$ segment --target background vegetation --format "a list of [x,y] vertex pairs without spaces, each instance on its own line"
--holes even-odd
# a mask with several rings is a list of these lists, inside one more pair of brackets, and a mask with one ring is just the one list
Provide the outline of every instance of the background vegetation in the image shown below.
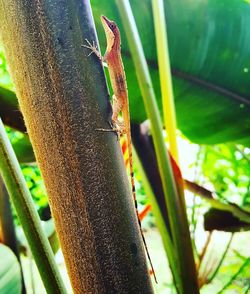
[[[232,0],[229,6],[227,1],[198,1],[194,2],[169,0],[164,2],[168,29],[168,38],[177,120],[180,163],[183,178],[195,183],[213,193],[214,198],[223,205],[219,207],[208,201],[200,190],[186,191],[187,210],[196,264],[202,293],[248,293],[250,286],[250,259],[248,250],[249,246],[250,200],[250,144],[249,140],[250,122],[249,117],[250,101],[249,94],[250,72],[248,43],[250,39],[250,4],[246,1]],[[104,51],[106,41],[99,19],[100,14],[104,14],[118,23],[122,37],[122,50],[128,85],[130,100],[131,120],[133,124],[142,124],[147,118],[129,46],[126,37],[125,29],[122,24],[116,4],[110,1],[93,1],[91,1],[102,52]],[[21,162],[22,171],[40,216],[45,221],[51,218],[47,197],[39,169],[33,160],[33,156],[25,133],[21,133],[10,127],[5,128]],[[133,0],[131,4],[149,67],[159,109],[163,121],[163,114],[152,11],[150,1]],[[159,285],[155,287],[157,293],[170,293],[174,291],[174,286],[168,266],[157,264],[165,253],[163,247],[153,242],[158,233],[154,216],[151,211],[142,221],[149,247],[155,248],[152,258],[156,266],[156,272],[159,277]],[[135,171],[136,185],[140,212],[149,203],[142,174],[138,164]],[[6,62],[2,47],[0,47],[0,87],[15,92],[14,86],[9,76]],[[54,251],[58,250],[58,242],[55,236],[53,225],[48,225],[46,230],[54,245]],[[19,232],[19,244],[27,258],[28,253],[27,244]],[[20,272],[17,262],[11,274],[15,277],[13,284],[17,285]],[[234,213],[235,208],[244,211],[248,216],[244,220]],[[20,230],[19,221],[13,209],[16,229]],[[163,130],[166,150],[169,142],[167,134]],[[10,253],[6,254],[6,260],[15,260]],[[17,101],[9,100],[14,106]],[[126,159],[126,147],[123,153]],[[0,290],[1,288],[1,271],[0,273]],[[230,212],[224,207],[230,207]]]

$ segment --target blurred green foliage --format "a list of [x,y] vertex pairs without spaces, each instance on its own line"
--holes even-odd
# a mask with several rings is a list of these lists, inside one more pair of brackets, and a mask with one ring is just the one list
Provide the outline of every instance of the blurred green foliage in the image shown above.
[[204,147],[202,170],[203,174],[213,185],[217,195],[222,199],[236,204],[245,208],[250,208],[250,170],[249,166],[250,162],[250,149],[240,145],[228,144],[220,144],[222,145],[208,146]]
[[[250,208],[250,170],[249,166],[250,160],[250,149],[243,146],[230,143],[225,144],[202,146],[199,153],[198,167],[201,173],[199,178],[202,183],[209,186],[210,190],[214,191],[216,196],[220,201],[234,203],[247,210]],[[204,294],[210,293],[216,289],[217,293],[248,293],[250,272],[249,261],[249,254],[247,248],[250,243],[247,242],[248,233],[240,233],[234,233],[234,240],[229,248],[216,277],[210,284],[206,285],[202,288]],[[210,263],[216,264],[220,258],[218,254],[218,245],[224,237],[225,247],[228,241],[221,232],[212,247],[212,251],[206,253],[209,255]],[[194,220],[200,222],[198,214],[204,214],[204,210],[211,208],[204,202],[201,206],[197,204]]]
[[37,166],[38,165],[29,166],[31,165],[22,165],[22,171],[24,175],[27,184],[33,198],[35,202],[38,212],[41,213],[46,206],[47,208],[48,202],[47,195],[45,189],[41,175],[40,170]]
[[[34,201],[37,210],[42,220],[43,218],[44,220],[43,214],[44,216],[44,210],[47,209],[48,205],[48,200],[46,192],[39,168],[38,168],[36,164],[32,165],[28,165],[22,164],[21,167],[24,176],[28,187]],[[15,221],[19,224],[19,221],[16,216],[16,213],[14,213],[15,217]],[[47,219],[46,216],[45,219]]]
[[10,90],[14,91],[14,86],[11,80],[8,72],[7,65],[5,57],[2,46],[0,46],[0,85]]

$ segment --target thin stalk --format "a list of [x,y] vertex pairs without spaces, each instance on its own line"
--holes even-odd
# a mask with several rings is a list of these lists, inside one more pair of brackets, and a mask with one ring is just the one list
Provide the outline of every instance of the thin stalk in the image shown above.
[[162,128],[159,111],[157,107],[156,100],[149,72],[136,24],[129,2],[126,0],[115,1],[116,2],[124,26],[132,56],[136,70],[137,77],[140,87],[146,111],[151,123],[151,128],[156,152],[157,160],[162,181],[166,204],[167,205],[170,222],[171,231],[177,258],[176,263],[170,265],[173,270],[174,266],[173,274],[179,272],[180,276],[174,276],[177,286],[177,290],[181,293],[199,293],[198,286],[197,277],[192,249],[191,241],[185,207],[184,204],[184,200],[178,194],[172,170],[168,153],[165,152],[166,148],[162,132]]
[[199,286],[200,288],[205,284],[207,283],[207,278],[213,270],[215,266],[216,262],[216,259],[210,250],[207,255],[208,255],[205,262],[203,262],[202,270],[199,271]]
[[[145,192],[148,198],[152,208],[152,212],[156,220],[156,224],[160,232],[162,239],[164,248],[169,260],[170,265],[175,263],[176,258],[174,254],[174,251],[173,244],[161,213],[161,211],[157,203],[157,200],[150,184],[147,177],[146,173],[145,173],[141,163],[137,154],[136,150],[133,147],[133,155],[135,162],[140,174]],[[178,275],[178,271],[172,274],[174,276]],[[175,266],[172,271],[176,270]]]
[[[197,205],[196,202],[196,196],[197,195],[193,194],[193,201],[191,213],[191,233],[190,231],[193,247],[193,248],[195,256],[199,257],[199,256],[195,241],[195,235],[197,224],[196,220],[198,219]],[[200,173],[199,172],[199,166],[201,151],[201,146],[198,151],[196,157],[195,169],[195,173],[194,177],[195,181],[197,181],[199,177]],[[199,268],[197,267],[196,267],[197,269]]]
[[238,145],[234,145],[234,147],[242,156],[243,157],[247,160],[248,163],[250,163],[250,159],[246,153],[240,149]]
[[162,98],[164,119],[164,125],[165,125],[169,140],[169,150],[174,159],[178,164],[178,149],[176,137],[176,117],[172,80],[170,62],[168,46],[167,31],[163,0],[152,0],[153,15],[155,32],[158,61],[160,80]]
[[232,249],[233,252],[236,256],[237,257],[244,261],[245,261],[246,257],[243,255],[237,250],[236,249]]
[[214,279],[218,272],[223,262],[230,247],[231,243],[233,239],[234,234],[232,233],[230,238],[224,251],[218,264],[216,268],[210,277],[208,278],[207,283],[211,283],[213,279]]
[[14,205],[21,224],[30,247],[42,279],[45,287],[48,293],[67,293],[55,262],[52,250],[48,241],[42,230],[38,214],[32,201],[32,199],[23,176],[15,154],[5,131],[2,121],[0,120],[0,171],[6,187]]
[[211,232],[209,232],[205,244],[199,257],[199,260],[196,266],[198,272],[200,269],[200,267],[206,253],[210,242],[211,240],[212,235],[213,231]]

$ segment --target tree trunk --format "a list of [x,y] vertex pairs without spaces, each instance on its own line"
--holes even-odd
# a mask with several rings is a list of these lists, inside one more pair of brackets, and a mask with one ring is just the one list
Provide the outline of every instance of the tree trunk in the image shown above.
[[97,128],[110,128],[109,123],[111,111],[103,69],[98,59],[93,55],[87,57],[89,51],[82,47],[86,38],[91,41],[96,40],[95,31],[89,1],[71,0],[0,0],[0,29],[11,74],[15,84],[20,105],[37,160],[43,176],[57,230],[74,293],[153,293],[146,265],[146,261],[129,184],[117,136],[112,132],[100,132]]

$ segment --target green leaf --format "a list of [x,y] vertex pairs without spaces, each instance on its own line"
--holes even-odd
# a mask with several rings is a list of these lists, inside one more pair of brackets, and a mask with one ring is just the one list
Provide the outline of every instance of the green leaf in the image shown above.
[[19,262],[13,252],[6,246],[2,244],[0,244],[0,294],[18,293],[16,294],[21,293],[21,274]]
[[[250,6],[246,1],[232,0],[229,5],[227,0],[215,1],[181,1],[169,0],[164,2],[168,26],[168,32],[173,79],[177,113],[178,127],[189,139],[196,143],[211,144],[233,141],[238,141],[249,146],[250,118],[249,114],[250,106],[249,86],[250,80],[250,57],[249,52],[250,32],[248,28],[250,24]],[[104,14],[117,22],[120,28],[122,37],[122,49],[127,78],[130,100],[131,117],[133,122],[142,122],[146,117],[133,64],[128,47],[127,42],[114,1],[101,1],[93,0],[92,5],[102,50],[105,51],[105,35],[100,23],[100,15]],[[161,103],[159,82],[151,6],[149,0],[132,0],[131,3],[138,27],[147,59],[150,66],[150,71],[160,109]]]

